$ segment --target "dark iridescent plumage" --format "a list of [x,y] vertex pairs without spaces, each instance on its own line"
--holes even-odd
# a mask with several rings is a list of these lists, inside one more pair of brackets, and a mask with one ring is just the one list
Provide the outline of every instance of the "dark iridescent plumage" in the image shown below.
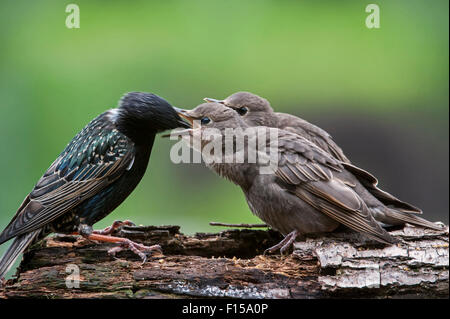
[[154,94],[132,92],[124,96],[119,103],[119,108],[106,111],[93,120],[71,141],[38,182],[32,191],[26,198],[9,224],[0,235],[0,244],[12,238],[17,237],[0,262],[0,279],[5,274],[18,255],[24,251],[32,242],[45,236],[52,232],[65,233],[80,232],[80,226],[91,226],[114,210],[135,188],[145,173],[156,133],[186,125],[178,116],[169,103]]

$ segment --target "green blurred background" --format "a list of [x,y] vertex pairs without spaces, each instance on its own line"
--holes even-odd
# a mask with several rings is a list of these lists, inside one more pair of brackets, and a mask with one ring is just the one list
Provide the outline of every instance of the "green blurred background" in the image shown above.
[[[73,1],[80,6],[81,29],[69,29],[65,27],[67,1],[2,1],[0,15],[0,144],[2,148],[0,160],[0,229],[4,228],[34,184],[74,135],[96,115],[116,105],[123,92],[139,90],[153,92],[166,98],[176,106],[190,108],[202,102],[203,97],[223,98],[236,91],[247,90],[268,98],[276,110],[293,113],[321,126],[332,134],[353,162],[377,175],[383,188],[423,209],[426,218],[448,222],[448,78],[448,1],[380,1],[381,29],[368,29],[365,25],[367,1],[142,1],[84,1]],[[218,230],[207,225],[209,221],[236,222],[260,222],[250,212],[239,188],[215,175],[201,164],[175,165],[169,159],[170,139],[157,138],[147,173],[137,189],[118,209],[95,226],[101,229],[116,219],[130,219],[139,224],[179,224],[183,233]]]

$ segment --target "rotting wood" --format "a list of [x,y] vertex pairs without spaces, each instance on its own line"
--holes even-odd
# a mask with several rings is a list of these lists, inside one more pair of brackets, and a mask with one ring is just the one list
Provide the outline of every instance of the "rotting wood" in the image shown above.
[[[360,234],[343,232],[300,239],[295,245],[293,253],[287,256],[272,255],[268,256],[261,255],[265,249],[281,240],[281,235],[271,230],[228,230],[213,234],[199,233],[193,236],[187,236],[180,233],[179,226],[125,226],[115,234],[148,245],[158,243],[163,247],[164,255],[150,257],[147,263],[142,264],[136,255],[128,251],[120,252],[117,259],[111,258],[106,251],[115,244],[97,244],[75,236],[62,235],[50,237],[33,246],[25,256],[17,272],[17,280],[9,280],[4,288],[0,290],[0,298],[170,298],[203,297],[264,298],[400,298],[411,297],[434,298],[449,298],[449,248],[448,227],[439,232],[410,226],[390,232],[403,240],[400,244],[393,246],[384,246],[365,239]],[[80,270],[80,288],[66,288],[67,265],[76,265]]]

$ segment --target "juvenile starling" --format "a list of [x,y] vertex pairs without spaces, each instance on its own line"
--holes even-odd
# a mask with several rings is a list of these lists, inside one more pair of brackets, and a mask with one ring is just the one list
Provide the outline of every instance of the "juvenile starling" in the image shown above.
[[131,92],[122,97],[117,108],[108,110],[95,118],[80,132],[72,140],[44,174],[23,202],[13,218],[0,235],[0,244],[14,238],[14,240],[0,261],[0,278],[3,278],[18,256],[31,244],[51,233],[77,233],[92,240],[121,243],[119,247],[114,248],[110,251],[111,255],[126,247],[130,249],[145,260],[145,254],[160,249],[158,245],[148,247],[123,238],[108,236],[112,229],[124,223],[118,222],[104,231],[92,231],[92,225],[106,216],[125,200],[138,184],[145,173],[156,134],[165,130],[181,127],[190,127],[177,114],[168,102],[152,93]]
[[265,99],[257,95],[247,92],[237,92],[222,100],[207,98],[203,99],[207,102],[213,102],[222,104],[235,110],[249,126],[260,126],[275,127],[298,134],[316,145],[337,159],[343,162],[350,163],[348,159],[344,154],[342,150],[333,140],[330,134],[319,127],[293,115],[279,112],[274,112],[269,102]]
[[[230,128],[242,128],[247,142],[261,137],[256,129],[265,127],[249,127],[237,113],[219,103],[204,103],[189,111],[179,109],[179,114],[192,123],[193,128],[188,132],[192,136],[201,136],[201,151],[215,152],[215,149],[208,146],[215,141],[233,141],[233,147],[228,149],[232,156],[226,152],[217,158],[213,157],[209,159],[208,167],[241,187],[252,212],[273,228],[285,235],[285,240],[268,249],[269,253],[279,249],[283,252],[288,248],[299,234],[332,232],[341,224],[385,244],[395,243],[396,239],[384,230],[374,218],[375,214],[397,214],[397,211],[380,203],[375,209],[368,207],[364,198],[373,197],[351,171],[347,170],[343,163],[298,134],[275,128],[275,141],[270,134],[262,135],[263,140],[255,143],[269,147],[276,142],[278,155],[277,164],[272,173],[261,173],[262,163],[249,161],[248,147],[243,153],[245,157],[243,162],[225,160],[237,157],[237,152],[243,151],[236,138],[225,137]],[[217,135],[212,135],[206,131],[211,128],[221,133]],[[433,228],[441,229],[431,222],[425,221]],[[222,153],[224,146],[217,148]]]
[[[284,113],[274,112],[269,102],[265,99],[249,92],[237,92],[222,100],[218,100],[205,97],[205,101],[219,103],[224,105],[236,111],[249,126],[265,126],[278,128],[295,133],[313,143],[333,157],[341,162],[345,166],[346,170],[351,171],[354,175],[370,194],[366,195],[361,193],[361,195],[367,206],[373,210],[375,219],[387,226],[399,225],[403,225],[407,222],[412,224],[431,228],[435,228],[436,225],[411,214],[422,214],[421,209],[403,201],[377,187],[378,181],[374,176],[366,171],[351,164],[349,160],[344,154],[341,148],[335,143],[327,132],[320,128],[298,117]],[[386,212],[377,210],[380,205],[389,207],[395,210]]]

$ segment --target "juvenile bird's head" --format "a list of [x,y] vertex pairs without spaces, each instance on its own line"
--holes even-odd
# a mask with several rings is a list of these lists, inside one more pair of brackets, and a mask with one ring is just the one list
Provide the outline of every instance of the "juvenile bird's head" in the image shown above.
[[[204,103],[191,110],[184,110],[178,109],[179,115],[191,123],[192,128],[183,132],[182,136],[189,145],[197,150],[202,152],[204,156],[219,156],[222,162],[226,162],[225,157],[231,156],[245,146],[242,142],[249,138],[255,138],[256,134],[255,127],[249,127],[237,113],[231,109],[219,103]],[[203,153],[206,147],[208,153]]]
[[120,99],[118,108],[111,110],[111,119],[116,125],[118,129],[137,143],[145,142],[150,137],[161,132],[179,127],[189,127],[189,124],[182,120],[169,102],[154,94],[142,92],[131,92],[126,94]]
[[189,122],[190,122],[193,129],[200,129],[204,130],[209,129],[216,129],[222,131],[227,128],[235,128],[240,127],[244,128],[248,126],[236,112],[220,103],[203,103],[191,110],[187,110],[177,109],[179,115]]
[[244,188],[248,187],[250,180],[255,176],[257,169],[260,165],[267,165],[269,156],[265,147],[270,140],[270,130],[275,130],[277,129],[264,126],[249,126],[238,113],[220,103],[211,102],[202,104],[191,110],[185,110],[177,109],[180,115],[192,124],[192,128],[187,130],[183,131],[182,137],[188,144],[191,147],[202,153],[202,157],[206,164],[220,175],[225,177]]
[[219,103],[236,111],[249,126],[273,126],[274,117],[273,114],[273,110],[269,102],[265,99],[249,92],[237,92],[222,100],[218,100],[210,98],[205,98],[204,101],[211,103]]

